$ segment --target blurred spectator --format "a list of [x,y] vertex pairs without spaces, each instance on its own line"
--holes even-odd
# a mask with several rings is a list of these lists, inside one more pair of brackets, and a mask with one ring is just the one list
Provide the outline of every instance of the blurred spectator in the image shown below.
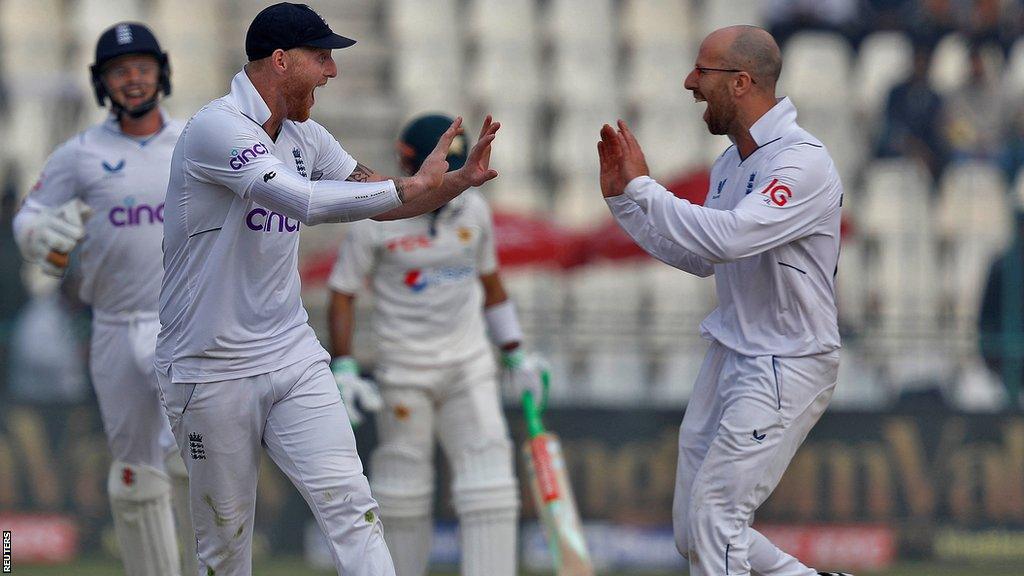
[[35,296],[24,309],[16,321],[11,337],[10,398],[17,403],[42,405],[55,404],[71,405],[87,401],[91,393],[86,370],[86,347],[88,324],[82,322],[83,306],[76,296],[77,288],[76,276],[70,273],[57,290]]
[[1004,132],[1003,147],[1000,157],[1000,165],[1003,170],[1008,184],[1012,185],[1016,180],[1021,167],[1024,166],[1024,101],[1019,101],[1007,110]]
[[0,276],[0,336],[0,399],[4,396],[7,389],[7,378],[9,370],[9,346],[14,320],[28,299],[28,296],[21,278],[22,258],[15,243],[12,226],[12,221],[16,208],[16,186],[13,169],[6,170],[7,177],[0,191],[0,268],[3,272]]
[[998,160],[1002,150],[1003,129],[1005,122],[1003,105],[998,74],[993,65],[984,55],[980,46],[974,45],[970,48],[968,75],[963,85],[948,95],[943,107],[943,132],[951,161],[970,160]]
[[939,123],[936,119],[942,117],[942,99],[931,87],[928,76],[931,56],[931,51],[919,45],[915,47],[912,69],[910,76],[892,89],[887,99],[883,129],[877,148],[877,155],[881,157],[905,157],[916,158],[928,167],[934,177],[938,176],[946,164],[947,154]]
[[930,53],[945,35],[958,31],[959,27],[957,5],[953,0],[918,0],[905,4],[904,22],[915,45],[926,48]]
[[1024,209],[1019,205],[1015,215],[1015,233],[1009,248],[994,259],[989,271],[979,316],[979,345],[981,354],[988,368],[999,376],[1006,388],[1012,405],[1016,405],[1020,397],[1021,388],[1024,383]]
[[972,44],[981,47],[994,46],[999,48],[1005,58],[1008,54],[1019,33],[1019,19],[1020,1],[1004,2],[1000,0],[972,0],[970,4],[970,9],[965,20],[969,23],[966,32]]
[[845,37],[856,50],[865,32],[861,20],[858,0],[770,0],[765,2],[763,14],[767,22],[767,28],[782,48],[790,36],[804,30],[814,30],[835,32]]

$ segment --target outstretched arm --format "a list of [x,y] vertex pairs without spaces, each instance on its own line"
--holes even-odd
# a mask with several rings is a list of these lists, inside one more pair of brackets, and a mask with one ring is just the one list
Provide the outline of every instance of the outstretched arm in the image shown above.
[[[376,220],[392,220],[406,218],[430,212],[442,206],[469,188],[481,185],[498,176],[497,172],[489,167],[491,145],[500,126],[489,114],[485,119],[478,139],[462,168],[456,171],[447,172],[448,165],[445,159],[453,139],[462,132],[461,126],[462,118],[458,117],[442,136],[435,148],[425,160],[415,175],[411,177],[393,179],[403,205],[373,217]],[[360,163],[348,179],[363,182],[368,182],[392,179],[377,173]]]

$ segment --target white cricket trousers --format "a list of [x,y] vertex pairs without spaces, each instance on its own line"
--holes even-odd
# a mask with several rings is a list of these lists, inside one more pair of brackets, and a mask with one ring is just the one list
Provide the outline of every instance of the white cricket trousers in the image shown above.
[[756,510],[776,487],[796,451],[828,405],[837,381],[839,350],[809,357],[743,356],[712,341],[701,368],[680,428],[678,465],[673,510],[674,533],[678,550],[689,559],[691,576],[741,576],[753,573],[765,576],[809,576],[817,573],[783,552],[750,527]]
[[178,450],[162,406],[153,361],[157,335],[160,327],[159,321],[155,314],[149,315],[135,315],[120,317],[108,317],[97,314],[92,325],[90,348],[90,371],[100,410],[109,448],[115,461],[133,464],[143,464],[164,471],[166,457]]
[[171,384],[164,373],[160,376],[167,412],[189,474],[191,507],[197,538],[201,572],[225,576],[247,576],[251,574],[251,555],[260,445],[305,498],[328,541],[339,576],[394,576],[395,572],[383,536],[377,503],[373,499],[358,455],[353,431],[334,379],[325,360],[319,356],[263,375],[202,384]]

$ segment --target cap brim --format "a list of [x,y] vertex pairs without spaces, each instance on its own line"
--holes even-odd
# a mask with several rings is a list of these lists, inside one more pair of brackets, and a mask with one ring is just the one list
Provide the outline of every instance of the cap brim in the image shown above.
[[329,49],[341,49],[349,47],[355,44],[355,40],[333,33],[330,35],[304,43],[305,46]]

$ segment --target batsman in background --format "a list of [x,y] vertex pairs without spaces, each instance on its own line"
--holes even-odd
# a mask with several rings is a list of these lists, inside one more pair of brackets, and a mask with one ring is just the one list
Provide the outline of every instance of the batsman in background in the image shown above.
[[715,276],[719,306],[700,324],[703,337],[711,342],[681,424],[673,517],[676,543],[695,576],[743,575],[806,576],[822,575],[782,551],[751,527],[755,511],[774,489],[796,451],[828,405],[837,381],[840,342],[834,289],[840,244],[840,217],[843,189],[834,164],[823,144],[796,123],[797,112],[789,98],[776,99],[775,89],[782,65],[779,47],[765,30],[748,25],[715,30],[701,44],[694,68],[683,85],[707,105],[703,118],[712,134],[728,135],[734,143],[713,163],[710,191],[704,207],[677,198],[650,177],[642,150],[624,122],[617,129],[604,125],[599,146],[601,189],[609,208],[623,229],[655,258],[700,277]]
[[[386,537],[399,576],[425,576],[431,550],[435,435],[452,465],[454,504],[461,526],[463,576],[510,576],[516,574],[517,552],[518,491],[513,464],[514,453],[500,403],[495,360],[488,339],[500,348],[506,382],[518,399],[527,388],[539,400],[545,395],[540,377],[541,361],[521,349],[522,333],[512,301],[508,297],[499,277],[491,213],[480,193],[468,192],[430,213],[412,219],[390,222],[361,221],[350,225],[328,283],[331,292],[329,322],[333,358],[332,369],[353,422],[361,419],[354,403],[357,397],[366,409],[384,409],[377,419],[380,444],[371,457],[370,482],[386,525]],[[381,387],[383,402],[372,383],[362,379],[351,355],[355,296],[368,278],[374,295],[373,325],[379,352],[375,378]],[[404,127],[397,145],[403,172],[415,174],[452,121],[443,115],[424,115]],[[447,159],[453,169],[464,165],[468,144],[461,134],[452,142]]]
[[[113,460],[108,481],[108,492],[126,573],[134,576],[196,575],[195,537],[188,511],[187,475],[163,409],[153,364],[159,322],[157,316],[159,289],[162,275],[161,252],[163,210],[171,153],[183,125],[166,117],[159,106],[160,96],[171,93],[169,60],[148,28],[138,23],[120,23],[102,33],[96,46],[95,61],[90,70],[96,97],[102,107],[109,98],[111,114],[105,121],[71,138],[52,153],[14,222],[16,237],[24,257],[53,275],[63,275],[68,253],[80,242],[82,270],[81,298],[93,306],[90,370]],[[180,567],[172,507],[172,491],[182,553]]]

